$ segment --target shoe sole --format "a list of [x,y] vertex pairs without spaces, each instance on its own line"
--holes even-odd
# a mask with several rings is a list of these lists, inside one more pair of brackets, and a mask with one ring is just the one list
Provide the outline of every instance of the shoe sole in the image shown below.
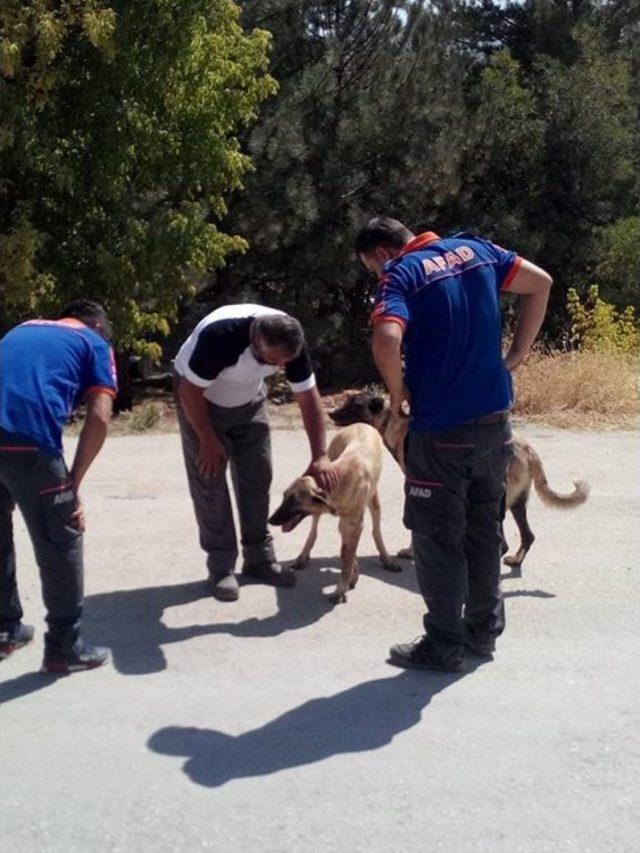
[[219,591],[215,589],[212,591],[212,595],[217,601],[230,602],[237,601],[239,597],[239,592],[232,593]]
[[43,663],[42,667],[40,671],[44,674],[61,675],[69,675],[73,673],[83,671],[95,669],[101,667],[109,662],[109,657],[103,660],[88,663],[70,664],[64,661],[52,661]]
[[495,646],[492,650],[487,649],[483,649],[477,648],[467,644],[467,648],[469,652],[478,657],[487,658],[492,659],[495,651]]
[[3,660],[10,656],[12,653],[26,646],[31,642],[33,638],[22,642],[10,644],[4,644],[0,649],[0,660]]
[[428,670],[449,673],[457,673],[466,672],[466,666],[462,663],[456,667],[448,667],[432,662],[427,663],[423,662],[414,662],[390,653],[388,660],[393,665],[407,669],[413,669]]

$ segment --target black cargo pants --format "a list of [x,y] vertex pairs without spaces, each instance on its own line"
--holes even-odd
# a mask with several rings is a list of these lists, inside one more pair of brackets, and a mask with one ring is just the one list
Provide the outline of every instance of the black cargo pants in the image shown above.
[[427,607],[424,624],[430,651],[437,657],[451,658],[464,653],[465,632],[479,639],[501,635],[505,625],[504,609],[500,589],[500,563],[502,547],[506,468],[512,452],[510,424],[505,416],[499,416],[494,423],[473,423],[434,433],[409,433],[405,451],[406,471],[404,524],[411,530],[419,586]]
[[12,518],[14,507],[18,506],[25,520],[39,566],[43,597],[47,612],[48,631],[44,638],[46,651],[69,651],[78,637],[83,603],[83,563],[82,536],[70,521],[76,506],[76,497],[68,470],[62,457],[41,449],[0,430],[0,632],[11,630],[22,620],[23,613],[18,592]]

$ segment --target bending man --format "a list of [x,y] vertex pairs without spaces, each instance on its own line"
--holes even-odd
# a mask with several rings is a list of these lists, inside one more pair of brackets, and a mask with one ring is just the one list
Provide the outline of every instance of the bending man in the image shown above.
[[264,378],[283,367],[301,411],[311,448],[311,462],[307,471],[329,492],[336,481],[336,474],[326,454],[324,415],[302,329],[297,319],[276,310],[253,304],[238,304],[217,309],[204,318],[181,347],[175,359],[175,389],[186,469],[202,546],[207,555],[207,567],[214,597],[229,602],[238,599],[239,589],[234,570],[238,547],[225,471],[229,460],[239,516],[244,563],[241,574],[255,581],[278,586],[293,586],[296,574],[279,566],[267,524],[272,469],[269,427],[266,412]]
[[[116,387],[114,360],[109,344],[110,324],[101,305],[82,299],[68,304],[57,321],[32,320],[13,328],[0,342],[0,659],[31,641],[34,628],[21,622],[23,614],[17,587],[12,515],[16,503],[24,516],[39,567],[48,628],[45,638],[43,672],[62,674],[97,667],[108,661],[109,649],[91,645],[79,636],[83,597],[83,566],[82,535],[85,520],[78,495],[79,486],[106,438]],[[84,399],[87,413],[70,472],[67,468],[62,454],[62,430],[67,417]]]

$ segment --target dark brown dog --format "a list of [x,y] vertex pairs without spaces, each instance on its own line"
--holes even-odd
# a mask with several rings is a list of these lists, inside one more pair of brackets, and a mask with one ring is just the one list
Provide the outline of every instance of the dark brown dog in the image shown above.
[[[549,506],[561,508],[572,508],[585,502],[589,492],[589,484],[578,480],[574,481],[574,491],[569,494],[559,494],[550,488],[540,458],[528,443],[514,439],[513,443],[514,453],[508,465],[506,484],[506,507],[512,514],[520,534],[520,547],[514,555],[504,557],[504,563],[512,567],[514,575],[520,575],[522,562],[535,539],[527,520],[526,508],[532,484],[543,502]],[[370,392],[361,392],[351,396],[337,409],[328,415],[338,427],[358,422],[368,423],[378,430],[386,446],[404,473],[404,442],[408,429],[409,417],[392,415],[387,398]],[[399,556],[412,557],[411,547],[399,551]]]

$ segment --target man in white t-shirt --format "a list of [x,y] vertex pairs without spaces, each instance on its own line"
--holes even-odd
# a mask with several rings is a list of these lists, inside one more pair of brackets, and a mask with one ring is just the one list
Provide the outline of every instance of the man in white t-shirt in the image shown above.
[[231,602],[239,597],[238,583],[233,573],[238,553],[237,540],[225,471],[229,461],[238,510],[244,563],[242,573],[245,578],[277,586],[293,586],[296,574],[278,565],[267,523],[272,469],[269,427],[266,412],[264,378],[283,367],[301,412],[311,449],[311,462],[307,470],[321,486],[330,492],[338,477],[326,454],[324,415],[302,329],[295,317],[254,303],[224,306],[204,317],[181,347],[175,359],[175,392],[186,468],[203,550],[207,553],[207,566],[215,598]]

